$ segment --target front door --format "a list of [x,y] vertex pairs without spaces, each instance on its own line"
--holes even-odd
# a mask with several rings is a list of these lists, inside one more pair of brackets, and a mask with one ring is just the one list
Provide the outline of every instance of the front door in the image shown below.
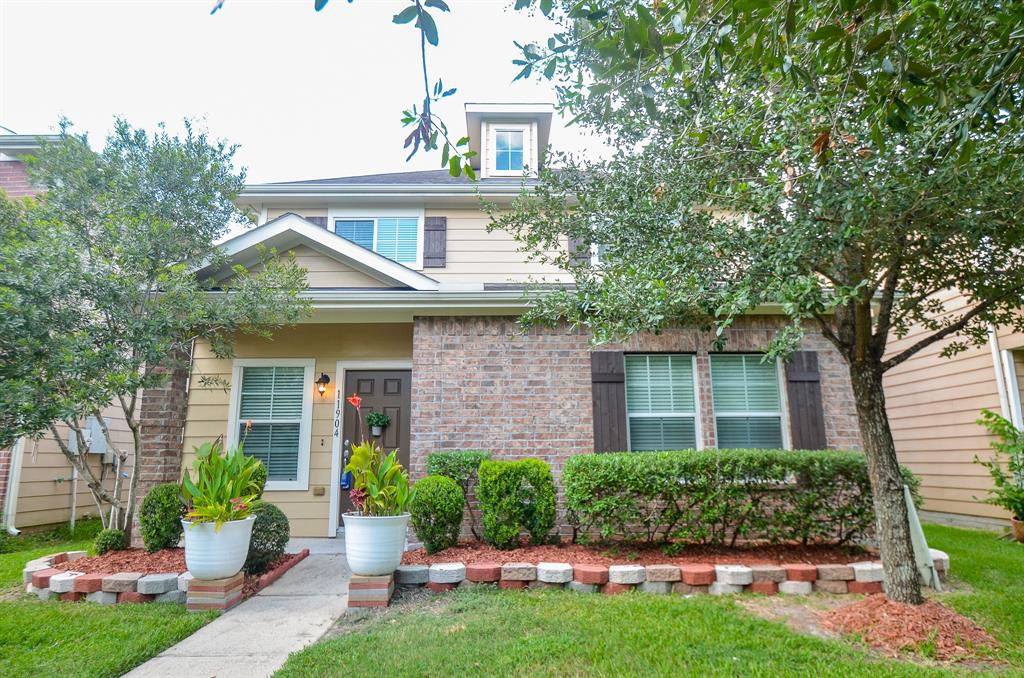
[[[372,439],[387,452],[397,449],[399,461],[408,469],[409,465],[410,424],[409,417],[411,402],[411,370],[350,370],[345,372],[345,399],[354,393],[362,397],[361,410],[364,420],[358,423],[355,408],[342,399],[344,410],[342,437],[342,469],[348,462],[352,443],[357,445],[361,438]],[[365,421],[366,415],[375,411],[381,411],[388,415],[391,421],[379,437],[373,437]],[[347,492],[342,490],[339,508],[343,514],[353,509]]]

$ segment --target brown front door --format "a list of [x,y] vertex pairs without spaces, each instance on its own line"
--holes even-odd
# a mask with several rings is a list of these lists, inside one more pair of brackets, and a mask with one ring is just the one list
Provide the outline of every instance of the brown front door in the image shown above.
[[[357,444],[363,438],[372,439],[387,452],[398,449],[398,457],[403,466],[409,467],[410,424],[409,419],[411,400],[411,372],[407,370],[350,370],[345,373],[345,397],[357,394],[362,398],[361,411],[364,419],[361,423],[361,433],[355,408],[343,400],[344,412],[342,435],[342,467],[347,464],[352,444]],[[366,415],[374,411],[382,411],[391,418],[390,425],[384,429],[381,436],[374,438],[365,421]],[[347,492],[342,490],[340,506],[342,513],[353,510]]]

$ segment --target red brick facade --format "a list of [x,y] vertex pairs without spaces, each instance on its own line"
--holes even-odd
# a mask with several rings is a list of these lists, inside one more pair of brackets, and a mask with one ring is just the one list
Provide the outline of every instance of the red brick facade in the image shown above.
[[[433,317],[414,320],[411,464],[414,478],[425,475],[426,455],[435,450],[486,449],[499,458],[539,457],[548,460],[557,476],[569,455],[593,452],[593,437],[590,345],[585,334],[565,328],[534,328],[523,335],[514,317]],[[851,387],[843,359],[820,334],[809,333],[799,348],[818,352],[827,441],[830,448],[858,449],[861,445]],[[678,329],[659,335],[636,336],[622,346],[602,346],[596,350],[612,350],[696,353],[704,447],[715,447],[709,355],[714,335],[698,329]],[[741,320],[725,336],[728,351],[763,351],[784,322],[780,316],[752,316]]]
[[188,373],[186,369],[177,369],[171,373],[170,378],[163,387],[144,390],[141,398],[139,414],[141,427],[141,444],[136,457],[138,468],[138,481],[134,516],[132,528],[132,546],[142,546],[139,531],[139,509],[141,502],[154,486],[164,483],[180,481],[183,449],[183,431],[186,417]]
[[0,161],[0,190],[3,190],[10,198],[17,198],[35,195],[38,191],[29,182],[23,161]]

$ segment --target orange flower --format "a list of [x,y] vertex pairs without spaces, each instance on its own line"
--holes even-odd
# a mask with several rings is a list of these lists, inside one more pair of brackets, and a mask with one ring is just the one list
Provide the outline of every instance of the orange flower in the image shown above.
[[361,397],[356,394],[354,394],[346,398],[349,403],[358,409],[361,405],[362,400]]
[[247,432],[251,431],[253,424],[252,420],[250,419],[251,420],[247,420],[245,425],[245,429]]

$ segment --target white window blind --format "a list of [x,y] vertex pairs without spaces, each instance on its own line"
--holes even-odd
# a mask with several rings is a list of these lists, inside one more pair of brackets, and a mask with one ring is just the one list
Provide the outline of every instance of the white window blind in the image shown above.
[[335,219],[335,233],[363,247],[399,263],[414,264],[418,261],[419,218],[415,217],[399,218],[382,218],[372,219]]
[[696,447],[696,399],[694,391],[693,356],[678,354],[629,354],[625,356],[626,394],[630,449],[637,451],[687,449]]
[[[298,473],[303,405],[306,387],[304,367],[242,367],[241,389],[239,393],[238,440],[243,442],[245,454],[260,459],[267,467],[269,481],[294,481],[298,479]],[[253,423],[247,432],[247,422]]]
[[716,354],[710,356],[713,399],[718,448],[783,448],[781,400],[777,368],[774,361],[763,362],[760,354]]

